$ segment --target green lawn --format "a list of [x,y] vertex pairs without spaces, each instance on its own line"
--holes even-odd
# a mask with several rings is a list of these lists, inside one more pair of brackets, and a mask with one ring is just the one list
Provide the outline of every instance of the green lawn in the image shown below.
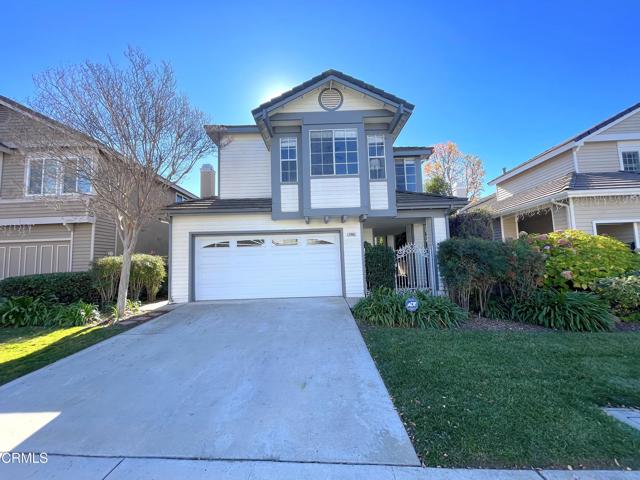
[[599,408],[606,405],[640,407],[640,334],[583,334],[455,331],[421,331],[384,328],[366,328],[363,334],[396,405],[408,428],[418,453],[428,466],[521,468],[538,467],[640,468],[640,433],[606,416]]
[[127,328],[117,326],[109,327],[100,326],[96,327],[46,328],[31,327],[17,328],[0,328],[0,385],[33,371],[69,355],[124,331]]

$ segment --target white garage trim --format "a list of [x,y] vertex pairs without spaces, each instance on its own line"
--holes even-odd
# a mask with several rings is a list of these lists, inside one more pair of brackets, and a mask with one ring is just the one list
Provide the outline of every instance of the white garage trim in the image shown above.
[[346,296],[345,271],[344,240],[343,238],[344,232],[342,228],[327,229],[302,229],[280,230],[261,230],[239,231],[211,231],[189,232],[189,282],[188,289],[190,302],[195,301],[195,256],[196,248],[195,243],[197,237],[210,236],[230,236],[259,235],[271,236],[274,235],[290,235],[337,234],[339,243],[340,270],[342,295]]

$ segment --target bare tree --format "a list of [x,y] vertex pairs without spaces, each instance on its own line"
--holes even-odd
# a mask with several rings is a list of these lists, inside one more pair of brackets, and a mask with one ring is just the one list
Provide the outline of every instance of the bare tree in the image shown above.
[[459,189],[464,189],[468,198],[475,200],[482,191],[485,173],[481,159],[477,156],[463,153],[454,142],[449,141],[445,143],[436,144],[433,148],[433,152],[425,168],[425,172],[427,179],[439,177],[443,180],[443,185],[448,186],[447,195],[453,195]]
[[[125,61],[122,66],[110,59],[105,65],[88,61],[75,66],[50,69],[35,77],[36,95],[34,107],[63,124],[49,129],[52,134],[45,142],[48,155],[54,155],[61,166],[64,190],[67,179],[75,179],[75,187],[68,186],[76,195],[86,197],[88,208],[114,220],[123,250],[123,262],[118,291],[117,310],[120,318],[125,312],[131,260],[141,229],[150,222],[159,218],[167,202],[169,186],[178,182],[190,171],[197,161],[215,148],[203,129],[205,122],[204,114],[191,106],[187,98],[177,92],[174,74],[170,65],[164,62],[155,66],[140,50],[131,47],[124,53]],[[61,132],[67,137],[60,141]]]

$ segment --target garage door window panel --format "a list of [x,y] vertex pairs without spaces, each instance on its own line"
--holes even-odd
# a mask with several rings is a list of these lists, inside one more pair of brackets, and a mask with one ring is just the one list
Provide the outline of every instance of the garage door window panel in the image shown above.
[[297,246],[298,244],[298,239],[296,238],[292,238],[288,239],[273,239],[272,241],[272,245],[277,247],[290,246]]
[[242,239],[237,241],[237,247],[260,247],[265,245],[265,240],[263,239]]

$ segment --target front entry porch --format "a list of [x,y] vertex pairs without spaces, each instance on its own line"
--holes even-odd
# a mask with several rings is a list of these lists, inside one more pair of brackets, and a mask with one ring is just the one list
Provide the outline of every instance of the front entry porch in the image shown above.
[[[437,265],[436,256],[437,242],[447,239],[446,218],[442,217],[424,217],[368,218],[363,225],[363,235],[364,241],[372,244],[388,246],[394,250],[396,257],[396,276],[395,283],[396,289],[400,291],[417,290],[428,290],[436,294],[440,289],[437,276]],[[435,231],[434,224],[445,225],[444,231]]]

